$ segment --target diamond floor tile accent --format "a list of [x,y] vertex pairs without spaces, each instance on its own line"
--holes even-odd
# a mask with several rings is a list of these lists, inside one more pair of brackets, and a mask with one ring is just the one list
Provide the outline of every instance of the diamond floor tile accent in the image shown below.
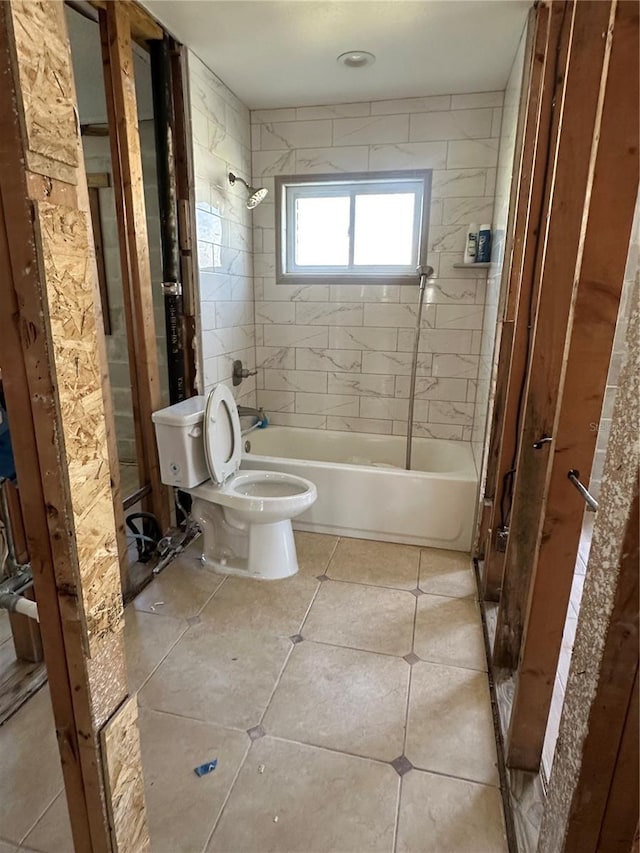
[[402,657],[406,662],[412,666],[420,661],[420,658],[412,652]]
[[405,755],[401,755],[392,761],[390,763],[399,776],[403,776],[407,774],[410,770],[414,769],[412,763],[407,759]]
[[294,645],[300,643],[304,641],[304,637],[300,634],[294,634],[289,637],[289,638]]
[[264,729],[261,725],[257,725],[247,730],[247,733],[252,741],[257,740],[265,736],[266,733]]

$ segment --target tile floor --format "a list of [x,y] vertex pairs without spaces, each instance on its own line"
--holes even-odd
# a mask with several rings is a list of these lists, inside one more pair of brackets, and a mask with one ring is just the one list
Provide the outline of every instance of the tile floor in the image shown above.
[[[197,542],[136,598],[125,614],[130,687],[138,693],[144,772],[153,853],[266,853],[270,851],[353,853],[394,850],[409,853],[501,853],[507,851],[481,626],[471,562],[463,554],[299,532],[296,536],[301,570],[295,578],[269,584],[215,576],[201,567]],[[0,852],[20,850],[66,853],[72,848],[47,687],[43,689],[0,729]],[[198,779],[192,768],[216,757],[219,763],[213,773]]]

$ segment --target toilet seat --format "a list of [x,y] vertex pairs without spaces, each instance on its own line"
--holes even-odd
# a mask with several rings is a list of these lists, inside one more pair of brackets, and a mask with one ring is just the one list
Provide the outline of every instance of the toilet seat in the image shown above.
[[218,484],[223,484],[233,474],[239,470],[241,459],[241,427],[235,400],[231,391],[227,385],[220,383],[210,392],[206,403],[203,422],[203,436],[206,462],[212,481]]
[[217,485],[209,481],[187,491],[194,496],[229,509],[252,514],[255,523],[271,523],[274,518],[294,517],[312,505],[317,497],[317,489],[314,483],[301,477],[281,472],[252,470],[238,472],[221,485]]

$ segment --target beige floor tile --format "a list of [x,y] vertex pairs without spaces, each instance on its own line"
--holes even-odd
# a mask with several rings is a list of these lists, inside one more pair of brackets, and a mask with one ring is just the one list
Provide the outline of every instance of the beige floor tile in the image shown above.
[[445,664],[481,670],[486,670],[486,655],[479,608],[477,602],[472,599],[460,599],[429,595],[418,596],[414,648],[415,653],[424,660]]
[[477,588],[472,563],[469,555],[461,552],[437,549],[422,549],[420,560],[420,573],[419,588],[425,592],[439,595],[455,597],[477,596]]
[[390,852],[393,847],[395,812],[399,779],[391,767],[363,759],[265,737],[254,743],[233,790],[220,822],[207,849],[221,853],[313,853],[359,853]]
[[497,788],[440,776],[413,770],[403,777],[400,804],[397,847],[398,853],[507,853],[508,847],[505,834],[501,795]]
[[[23,851],[27,849],[23,847],[18,848],[16,845],[4,842],[5,841],[0,841],[0,853],[17,853],[18,850]],[[28,850],[27,853],[31,853]]]
[[408,654],[412,650],[415,597],[407,591],[331,581],[322,584],[303,627],[302,633],[306,639],[377,652],[401,656]]
[[74,849],[65,793],[61,792],[25,839],[24,844],[29,850],[38,851],[42,853],[74,853]]
[[[212,724],[173,716],[141,708],[140,721],[142,756],[149,827],[152,853],[191,853],[203,850],[220,811],[250,744],[249,738],[245,733],[222,728]],[[197,777],[193,768],[216,758],[218,762],[215,770],[203,777]]]
[[338,536],[299,531],[295,531],[294,535],[299,566],[299,573],[305,574],[319,575],[325,573],[330,560],[338,541]]
[[290,640],[263,634],[244,631],[221,633],[212,621],[203,621],[189,629],[138,694],[142,706],[245,730],[259,723],[292,645]]
[[7,841],[20,842],[62,789],[63,780],[48,688],[44,686],[0,728],[0,751],[1,761],[0,784],[0,832]]
[[129,688],[130,692],[136,692],[188,627],[186,621],[155,613],[147,613],[138,611],[131,605],[125,609],[125,641]]
[[341,538],[329,565],[328,574],[332,579],[405,589],[415,589],[417,585],[420,549],[416,547],[375,541]]
[[172,563],[137,596],[134,605],[137,610],[185,619],[197,615],[223,581],[224,577],[202,567],[198,554],[189,550]]
[[487,674],[466,669],[421,662],[412,667],[406,749],[405,754],[415,767],[493,785],[498,785],[497,759]]
[[402,753],[407,692],[410,667],[401,659],[355,650],[316,644],[306,640],[295,647],[262,724],[269,734],[382,760],[392,760]]
[[201,619],[212,621],[220,632],[239,628],[283,636],[290,636],[298,633],[319,584],[313,576],[299,574],[293,577],[281,580],[265,582],[240,578],[229,578],[207,605],[201,613]]

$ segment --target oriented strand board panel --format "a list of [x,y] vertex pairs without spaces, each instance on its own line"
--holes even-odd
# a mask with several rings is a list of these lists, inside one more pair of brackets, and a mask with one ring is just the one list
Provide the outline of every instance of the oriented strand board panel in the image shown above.
[[76,185],[77,181],[74,167],[78,166],[77,134],[78,130],[70,52],[63,36],[66,32],[64,25],[52,26],[52,18],[64,19],[64,3],[44,0],[14,0],[12,17],[16,50],[19,57],[18,69],[28,151],[27,156],[29,168]]
[[103,729],[101,737],[107,789],[110,794],[110,819],[113,837],[114,850],[123,853],[139,853],[150,850],[150,845],[145,816],[144,780],[138,771],[141,764],[139,732],[137,724],[138,713],[136,696],[129,698]]
[[73,514],[87,640],[90,657],[96,652],[102,640],[119,631],[122,618],[120,575],[111,487],[94,303],[96,294],[87,242],[89,233],[86,215],[83,211],[38,201],[35,206],[40,240],[39,257],[51,337],[61,412],[62,429]]

